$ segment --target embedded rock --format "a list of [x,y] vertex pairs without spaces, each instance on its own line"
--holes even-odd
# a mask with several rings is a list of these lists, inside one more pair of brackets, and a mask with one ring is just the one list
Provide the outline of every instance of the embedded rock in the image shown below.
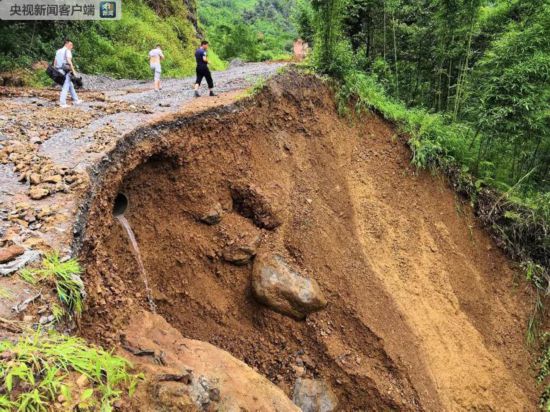
[[255,238],[245,241],[238,242],[228,246],[222,251],[222,256],[224,260],[228,262],[239,266],[247,264],[256,254],[259,241],[259,237],[255,237]]
[[6,263],[11,261],[25,252],[25,250],[23,247],[16,245],[12,245],[4,248],[0,248],[0,264]]
[[222,205],[218,202],[217,202],[206,212],[200,217],[200,221],[201,221],[206,224],[210,225],[214,225],[220,222],[222,218],[223,210]]
[[[155,410],[176,410],[180,411],[195,410],[206,411],[213,410],[234,411],[299,412],[299,408],[288,398],[282,390],[248,366],[225,351],[205,342],[185,338],[161,316],[144,311],[134,314],[122,335],[125,339],[125,347],[146,348],[156,353],[162,353],[163,363],[159,365],[153,357],[132,355],[131,351],[121,353],[130,358],[133,364],[147,375],[178,376],[184,371],[192,378],[188,380],[175,379],[170,382],[155,382],[147,378],[144,385],[139,385],[136,394],[131,400],[133,409],[147,412]],[[157,393],[162,402],[156,409],[144,408],[141,400],[144,396],[143,391],[152,391]]]
[[327,302],[319,286],[315,280],[305,277],[292,268],[281,256],[265,253],[256,257],[253,267],[252,276],[252,289],[257,300],[278,312],[299,319],[303,319],[309,314],[319,310],[326,306]]
[[338,406],[338,399],[328,384],[322,380],[306,379],[298,379],[295,384],[293,395],[293,402],[304,412],[333,412]]

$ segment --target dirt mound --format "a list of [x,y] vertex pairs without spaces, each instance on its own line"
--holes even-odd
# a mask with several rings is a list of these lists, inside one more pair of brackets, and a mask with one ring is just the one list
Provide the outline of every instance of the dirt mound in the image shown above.
[[[248,364],[291,395],[297,378],[320,378],[329,383],[339,399],[341,410],[535,410],[535,385],[529,369],[531,360],[523,339],[531,298],[527,286],[514,284],[511,265],[476,223],[469,208],[440,179],[411,169],[408,150],[391,126],[373,115],[353,120],[337,117],[332,93],[319,79],[292,74],[275,78],[259,96],[193,116],[173,119],[128,135],[96,169],[95,183],[77,228],[81,258],[87,263],[88,308],[80,330],[88,339],[118,345],[119,333],[137,307],[149,307],[137,265],[124,232],[111,213],[116,193],[123,192],[130,202],[125,215],[136,235],[159,313],[187,338],[207,341]],[[317,281],[329,306],[300,322],[275,312],[254,300],[250,286],[253,255],[263,250],[278,254],[304,274]],[[248,250],[238,265],[225,258],[227,250]]]

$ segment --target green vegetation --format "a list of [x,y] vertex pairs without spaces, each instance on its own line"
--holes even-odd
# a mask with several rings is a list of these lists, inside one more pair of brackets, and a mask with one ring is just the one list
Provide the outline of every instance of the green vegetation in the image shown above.
[[[131,395],[140,377],[129,374],[131,365],[124,359],[98,348],[88,346],[83,340],[52,332],[45,334],[38,331],[27,337],[22,337],[15,343],[8,340],[0,341],[0,409],[18,411],[48,411],[54,402],[62,403],[63,410],[100,410],[104,412],[111,411],[113,402],[121,397],[126,390]],[[76,381],[80,379],[80,386]]]
[[316,63],[320,70],[343,79],[352,71],[370,75],[381,85],[388,96],[410,108],[423,108],[429,113],[440,113],[444,122],[463,130],[448,144],[440,139],[432,144],[443,143],[444,148],[474,175],[489,179],[500,189],[513,190],[519,197],[528,198],[534,194],[547,192],[550,188],[550,115],[548,108],[550,97],[550,8],[549,2],[496,1],[445,1],[409,3],[397,0],[390,2],[379,0],[353,0],[349,2],[331,0],[327,2],[311,2],[316,11],[317,36]]
[[[380,0],[313,1],[315,36],[314,65],[320,71],[336,77],[341,84],[340,95],[344,103],[355,100],[358,108],[372,108],[399,125],[410,138],[414,164],[420,167],[436,167],[453,174],[458,185],[481,207],[479,196],[489,197],[493,204],[478,213],[502,241],[511,255],[543,269],[536,286],[547,295],[550,263],[549,223],[550,219],[550,112],[548,108],[550,97],[550,5],[542,2],[452,2],[440,1],[414,5],[400,1],[384,2]],[[438,62],[434,71],[433,62]]]
[[20,277],[27,282],[34,284],[45,281],[54,282],[58,298],[62,305],[54,307],[53,314],[57,321],[66,313],[69,317],[81,315],[83,309],[84,287],[83,283],[80,277],[82,270],[78,262],[74,259],[69,259],[65,261],[61,261],[58,252],[53,252],[45,256],[42,263],[42,267],[37,269],[23,269],[20,273]]
[[[30,68],[33,63],[40,60],[53,61],[55,50],[62,46],[64,37],[71,38],[75,45],[73,56],[79,70],[88,74],[102,74],[126,78],[147,78],[151,77],[147,54],[158,42],[163,47],[166,58],[163,68],[165,76],[181,76],[193,74],[195,65],[194,51],[198,44],[197,33],[187,14],[196,11],[187,9],[186,3],[178,0],[167,0],[149,3],[143,0],[127,0],[123,6],[123,16],[120,21],[64,22],[0,22],[0,72],[22,68]],[[223,64],[214,54],[210,54],[211,64],[214,69],[222,68]]]
[[12,297],[12,293],[8,290],[2,287],[0,287],[0,298],[4,299],[8,299]]
[[292,50],[293,42],[297,35],[291,14],[294,4],[294,0],[241,0],[237,1],[223,0],[204,0],[199,2],[199,15],[201,23],[205,27],[207,37],[215,51],[224,59],[240,58],[246,61],[258,61],[287,58]]

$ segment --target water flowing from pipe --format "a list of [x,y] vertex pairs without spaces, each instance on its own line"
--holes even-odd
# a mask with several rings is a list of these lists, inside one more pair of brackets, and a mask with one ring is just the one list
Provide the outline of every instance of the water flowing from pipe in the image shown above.
[[153,299],[151,290],[149,286],[147,275],[141,256],[141,255],[134,233],[129,223],[124,215],[119,215],[115,217],[121,224],[125,230],[130,241],[134,255],[138,264],[145,287],[146,292],[149,305],[152,312],[156,314],[156,306]]

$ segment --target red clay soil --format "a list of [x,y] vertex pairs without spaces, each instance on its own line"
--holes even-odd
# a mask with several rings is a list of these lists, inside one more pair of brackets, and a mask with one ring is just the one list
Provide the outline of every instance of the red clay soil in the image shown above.
[[[126,145],[120,145],[100,169],[89,204],[81,256],[87,267],[88,308],[80,328],[84,337],[106,344],[119,344],[119,333],[137,307],[148,308],[145,290],[125,233],[110,213],[115,196],[120,190],[130,199],[126,217],[135,232],[159,313],[186,337],[208,341],[247,363],[290,394],[297,376],[321,377],[331,384],[340,399],[340,410],[515,411],[536,410],[536,387],[530,367],[532,360],[523,338],[533,298],[527,285],[515,281],[513,266],[478,225],[469,206],[453,194],[443,179],[410,168],[410,152],[391,125],[372,114],[353,120],[337,116],[332,92],[314,77],[284,75],[272,80],[264,91],[233,106],[171,121],[128,137]],[[330,304],[303,322],[285,317],[255,302],[250,290],[251,263],[238,267],[223,260],[225,248],[259,241],[258,250],[277,251],[319,283]],[[283,224],[272,230],[258,227],[232,198],[232,186],[253,187]],[[204,225],[198,218],[219,202],[224,210],[220,224]]]

